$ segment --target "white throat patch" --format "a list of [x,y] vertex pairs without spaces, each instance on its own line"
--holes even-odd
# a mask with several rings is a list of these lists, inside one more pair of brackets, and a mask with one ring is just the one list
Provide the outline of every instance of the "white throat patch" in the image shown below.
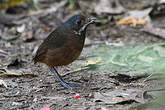
[[81,27],[79,31],[78,29],[78,32],[74,30],[74,33],[77,35],[81,35],[81,34],[86,28],[90,23],[85,24],[82,28]]

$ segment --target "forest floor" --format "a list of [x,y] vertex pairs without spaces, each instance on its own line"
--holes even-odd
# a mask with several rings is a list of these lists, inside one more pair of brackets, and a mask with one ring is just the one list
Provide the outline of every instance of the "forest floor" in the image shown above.
[[[84,65],[84,61],[80,59],[88,56],[92,51],[100,46],[99,44],[104,42],[115,43],[120,43],[132,45],[151,45],[149,44],[164,42],[164,38],[161,38],[152,34],[148,34],[142,30],[144,26],[133,26],[129,25],[115,26],[116,21],[126,15],[119,12],[105,14],[94,13],[90,7],[88,11],[84,8],[88,6],[89,2],[97,2],[95,1],[82,1],[79,3],[82,9],[78,11],[71,10],[65,2],[65,0],[58,2],[52,2],[50,3],[46,2],[42,8],[46,10],[33,10],[26,9],[22,10],[16,7],[2,14],[7,18],[0,26],[0,50],[4,51],[0,53],[7,53],[0,56],[0,79],[4,81],[7,87],[3,86],[0,87],[0,110],[40,110],[43,106],[47,106],[54,110],[127,110],[134,106],[139,105],[148,101],[144,99],[144,91],[161,87],[164,83],[160,80],[161,76],[155,76],[143,83],[141,82],[146,78],[143,77],[132,79],[123,75],[114,75],[122,73],[122,71],[116,71],[108,69],[95,71],[89,70],[80,71],[71,73],[73,67],[81,67]],[[80,83],[80,88],[71,91],[66,89],[59,89],[61,86],[56,79],[54,75],[49,72],[49,68],[43,64],[33,64],[32,59],[36,50],[43,40],[54,29],[63,22],[76,13],[81,13],[82,10],[88,16],[93,16],[101,20],[101,22],[90,26],[88,29],[86,42],[82,53],[79,59],[78,59],[68,66],[58,68],[58,70],[65,80],[69,81],[78,82]],[[159,17],[151,21],[154,25],[160,25],[165,22],[165,20]],[[15,74],[24,72],[24,75],[4,75],[4,70],[7,74],[12,72]],[[74,98],[75,94],[80,94],[81,98]],[[52,6],[55,6],[59,8],[53,10]],[[130,74],[131,74],[131,71],[123,71]],[[151,5],[151,1],[145,3]],[[8,14],[13,12],[15,10],[14,14]],[[52,8],[53,11],[47,10]],[[141,5],[137,4],[137,7]]]

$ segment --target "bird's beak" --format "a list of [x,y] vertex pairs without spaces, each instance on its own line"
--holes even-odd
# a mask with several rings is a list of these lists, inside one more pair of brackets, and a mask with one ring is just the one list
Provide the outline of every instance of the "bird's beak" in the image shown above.
[[89,25],[95,23],[96,18],[87,18],[86,23],[80,30],[80,32],[84,31],[87,27]]
[[87,18],[87,24],[90,24],[95,23],[96,18]]

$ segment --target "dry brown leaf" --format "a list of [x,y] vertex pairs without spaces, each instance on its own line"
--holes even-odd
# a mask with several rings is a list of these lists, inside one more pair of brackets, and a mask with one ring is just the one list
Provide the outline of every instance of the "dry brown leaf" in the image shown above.
[[31,73],[27,73],[20,70],[21,71],[12,70],[4,69],[0,69],[0,77],[5,76],[18,76],[16,77],[25,76],[31,76],[36,77],[37,75]]
[[131,24],[135,25],[133,26],[140,25],[145,25],[147,22],[147,20],[143,19],[138,19],[131,17],[127,17],[125,18],[120,19],[118,22],[116,22],[117,27],[118,26],[123,25],[127,24],[125,25]]
[[91,64],[96,64],[102,61],[102,60],[103,59],[99,58],[97,59],[94,61],[95,60],[90,60],[86,62],[85,62],[84,66],[93,65]]

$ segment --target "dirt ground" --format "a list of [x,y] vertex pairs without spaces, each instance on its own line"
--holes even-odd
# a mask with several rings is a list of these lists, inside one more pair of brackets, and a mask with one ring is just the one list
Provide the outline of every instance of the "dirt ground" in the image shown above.
[[[114,77],[113,76],[117,71],[106,70],[102,71],[90,71],[90,70],[75,72],[71,74],[65,74],[71,71],[73,67],[80,67],[83,65],[82,60],[76,60],[71,64],[66,67],[59,67],[58,70],[65,80],[70,81],[76,82],[80,83],[80,88],[71,91],[66,89],[59,89],[61,86],[56,79],[54,75],[50,73],[48,67],[43,64],[38,64],[34,65],[32,58],[36,49],[46,37],[50,32],[76,12],[67,8],[69,6],[63,6],[66,8],[60,8],[56,11],[52,13],[46,13],[37,14],[38,11],[32,11],[31,16],[25,14],[27,11],[27,9],[23,10],[20,14],[10,14],[10,16],[15,17],[14,21],[18,24],[15,26],[1,25],[0,31],[0,49],[8,53],[8,55],[3,58],[0,58],[0,67],[2,68],[7,67],[8,70],[21,71],[33,74],[37,76],[27,75],[18,77],[14,76],[1,76],[0,79],[4,80],[8,87],[6,88],[2,86],[0,88],[0,110],[39,110],[44,106],[49,106],[53,110],[121,110],[119,109],[125,110],[130,109],[130,107],[140,104],[140,102],[133,100],[128,100],[121,102],[123,103],[110,104],[99,100],[95,98],[96,93],[106,93],[118,90],[125,90],[129,89],[143,91],[147,89],[152,89],[162,85],[164,85],[156,78],[148,81],[143,84],[145,85],[138,85],[144,78],[134,80],[126,81],[122,81],[122,78]],[[108,19],[103,23],[97,23],[93,25],[88,28],[86,44],[80,57],[86,57],[93,50],[100,45],[95,43],[107,41],[113,43],[123,42],[125,44],[149,44],[161,42],[164,42],[164,39],[149,34],[142,31],[143,26],[136,26],[136,27],[127,25],[125,26],[117,26],[114,24],[116,21],[112,19],[112,15],[97,15],[86,11],[87,16],[93,16],[100,19]],[[24,33],[19,33],[15,32],[18,26],[19,27],[23,25],[25,25],[25,29]],[[75,99],[74,97],[76,93],[80,94],[81,98]],[[18,21],[17,15],[22,16]],[[136,97],[142,98],[141,93]],[[16,36],[20,36],[13,40],[12,38]],[[115,14],[114,19],[118,18]],[[157,25],[157,20],[154,21]],[[88,1],[84,1],[84,3]]]

